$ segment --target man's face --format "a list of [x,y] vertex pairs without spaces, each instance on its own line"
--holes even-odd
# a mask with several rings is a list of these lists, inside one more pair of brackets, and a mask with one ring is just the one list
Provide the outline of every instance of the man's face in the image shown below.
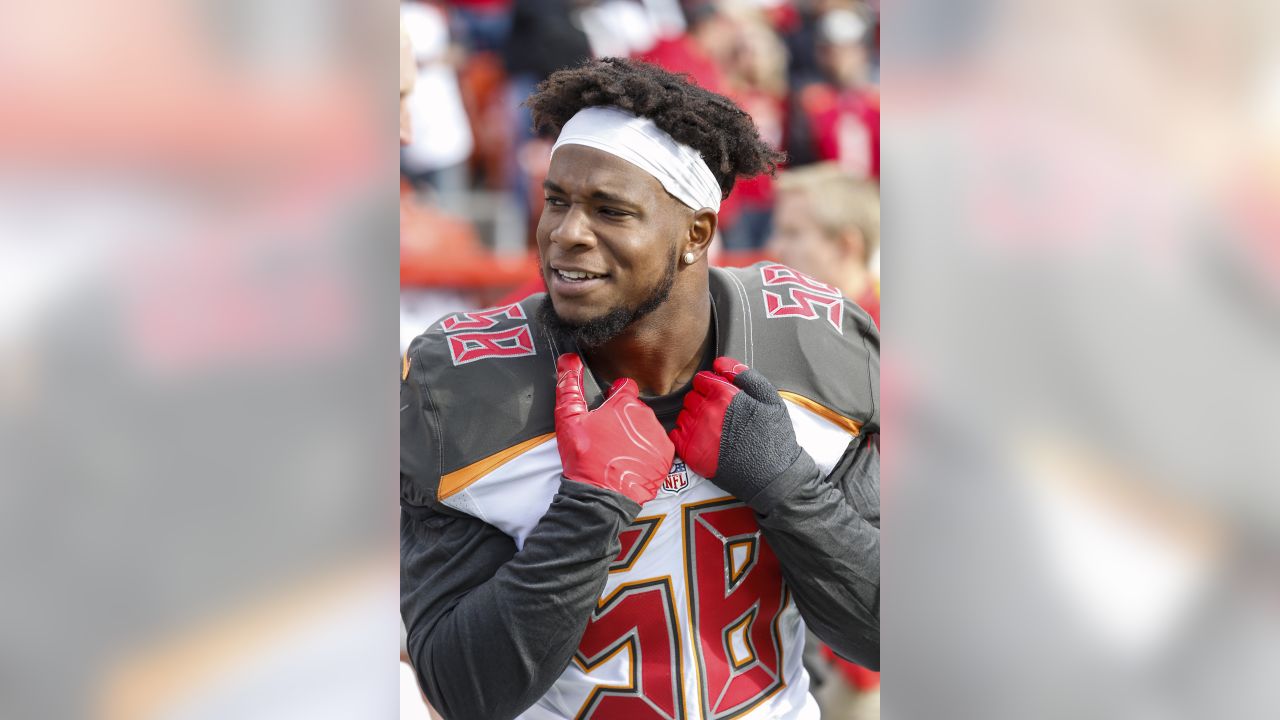
[[768,251],[782,263],[824,282],[832,283],[839,279],[834,276],[844,261],[840,253],[839,244],[825,233],[819,224],[813,220],[809,199],[802,192],[781,192],[777,197],[773,219],[773,230],[768,243]]
[[728,64],[731,60],[732,54],[739,39],[739,23],[727,14],[721,13],[716,13],[710,17],[703,20],[696,26],[695,35],[698,43],[707,55],[722,64]]
[[665,299],[661,290],[672,281],[679,244],[688,233],[693,212],[668,194],[656,178],[613,154],[580,145],[565,145],[554,152],[544,186],[545,203],[536,233],[544,279],[556,315],[568,324],[582,325],[621,311],[632,311]]
[[819,62],[836,85],[841,88],[855,87],[867,81],[868,65],[867,50],[859,43],[844,43],[822,46],[818,53]]

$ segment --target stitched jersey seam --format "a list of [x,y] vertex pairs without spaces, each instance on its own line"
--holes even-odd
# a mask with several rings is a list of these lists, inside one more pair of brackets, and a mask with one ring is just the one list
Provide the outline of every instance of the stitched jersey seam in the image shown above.
[[741,280],[731,273],[727,271],[723,271],[728,278],[733,282],[742,302],[742,310],[743,318],[747,333],[747,343],[748,357],[745,362],[749,366],[754,366],[754,336],[751,317],[749,297],[745,287]]

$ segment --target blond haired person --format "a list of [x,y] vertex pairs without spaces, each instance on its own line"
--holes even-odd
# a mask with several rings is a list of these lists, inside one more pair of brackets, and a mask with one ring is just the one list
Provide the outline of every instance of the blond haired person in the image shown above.
[[880,232],[879,193],[876,183],[857,179],[842,171],[833,163],[822,163],[788,171],[777,180],[773,227],[766,250],[781,262],[841,290],[845,296],[855,301],[879,324],[879,279],[872,269],[872,260],[878,256]]

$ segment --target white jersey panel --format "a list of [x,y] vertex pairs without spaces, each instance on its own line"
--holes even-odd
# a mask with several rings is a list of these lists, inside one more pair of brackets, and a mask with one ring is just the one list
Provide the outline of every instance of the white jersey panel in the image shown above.
[[814,412],[794,402],[785,401],[799,444],[814,460],[823,475],[828,475],[838,463],[853,438],[848,431]]
[[443,500],[445,505],[478,518],[498,528],[514,539],[518,549],[522,549],[527,537],[546,511],[559,489],[563,470],[556,440],[553,438],[523,453],[492,471],[471,485]]

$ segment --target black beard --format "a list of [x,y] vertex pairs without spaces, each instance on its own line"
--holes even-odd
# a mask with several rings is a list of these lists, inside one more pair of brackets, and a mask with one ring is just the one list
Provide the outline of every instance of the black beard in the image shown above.
[[664,276],[647,298],[632,308],[622,307],[613,309],[601,316],[579,323],[570,322],[559,316],[554,307],[549,293],[545,296],[538,309],[538,317],[543,326],[561,340],[568,340],[580,348],[590,349],[599,347],[610,342],[638,320],[657,309],[667,300],[674,285],[677,263],[677,258],[673,255]]

